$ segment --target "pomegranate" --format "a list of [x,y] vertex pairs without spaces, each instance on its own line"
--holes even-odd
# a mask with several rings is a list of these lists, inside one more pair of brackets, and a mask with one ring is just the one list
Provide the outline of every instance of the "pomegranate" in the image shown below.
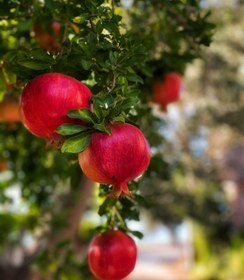
[[38,137],[53,140],[58,135],[54,132],[61,124],[68,123],[80,123],[79,120],[72,119],[66,116],[66,115],[70,109],[90,108],[90,104],[89,100],[91,96],[90,90],[83,84],[77,80],[69,76],[59,73],[47,73],[36,77],[27,84],[21,96],[21,100],[20,105],[23,122],[26,127],[30,132]]
[[163,81],[154,81],[152,87],[153,92],[152,101],[159,104],[161,107],[162,111],[167,111],[167,105],[170,103],[175,102],[179,100],[182,87],[182,79],[180,75],[178,73],[174,72],[169,72],[171,73],[166,74]]
[[113,189],[110,196],[118,197],[121,195],[126,195],[130,194],[127,183],[142,174],[148,166],[150,161],[150,148],[148,143],[142,132],[136,127],[130,124],[115,123],[110,126],[112,130],[111,135],[105,133],[97,132],[92,135],[90,144],[84,151],[79,154],[79,163],[85,175],[92,180],[99,183],[113,185]]
[[4,161],[0,161],[0,172],[6,170],[7,168],[7,163]]
[[0,103],[0,122],[11,123],[19,122],[21,121],[21,117],[19,108],[19,104],[17,100],[11,98],[7,98],[9,99],[6,99]]
[[40,26],[36,22],[33,26],[33,30],[35,35],[35,37],[41,49],[47,50],[54,53],[60,50],[60,45],[57,39],[60,34],[60,29],[61,29],[60,25],[61,24],[56,21],[54,21],[51,26],[51,30],[53,31],[53,34],[50,34]]
[[60,35],[60,33],[61,27],[59,22],[55,21],[52,23],[52,29],[54,33],[58,36]]
[[88,261],[91,272],[100,280],[119,280],[123,279],[132,272],[136,264],[137,250],[134,240],[126,234],[118,230],[110,230],[103,233],[96,235],[91,242],[88,249]]

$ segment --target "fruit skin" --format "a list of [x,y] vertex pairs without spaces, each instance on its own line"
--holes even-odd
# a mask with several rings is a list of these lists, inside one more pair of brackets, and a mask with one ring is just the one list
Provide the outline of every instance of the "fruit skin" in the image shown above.
[[17,122],[21,122],[21,116],[19,108],[19,104],[17,100],[10,98],[3,100],[0,104],[0,122],[3,122],[11,124]]
[[103,184],[113,184],[113,189],[110,196],[114,197],[118,197],[122,195],[130,195],[128,188],[127,183],[142,174],[148,167],[150,160],[150,148],[148,143],[142,132],[136,127],[130,124],[115,123],[110,126],[112,130],[111,135],[105,133],[97,132],[92,135],[90,144],[85,150],[78,155],[80,166],[86,176],[96,182]]
[[167,105],[170,103],[176,102],[180,99],[180,95],[182,87],[182,80],[181,76],[177,73],[175,72],[169,72],[171,73],[167,73],[164,77],[164,80],[162,81],[157,80],[153,82],[152,87],[153,94],[152,99],[152,101],[160,105],[163,111],[167,111]]
[[36,77],[27,84],[22,93],[20,104],[22,119],[25,126],[30,132],[38,137],[48,139],[55,138],[56,134],[55,131],[61,124],[68,123],[80,123],[80,121],[67,117],[68,111],[72,109],[90,108],[90,104],[89,100],[92,94],[90,90],[83,84],[79,81],[69,76],[59,73],[47,73]]
[[96,235],[91,242],[88,249],[88,261],[91,272],[100,280],[119,280],[123,279],[132,272],[135,266],[136,262],[137,254],[137,250],[136,245],[133,239],[129,236],[121,231],[117,230],[110,230],[103,233]]

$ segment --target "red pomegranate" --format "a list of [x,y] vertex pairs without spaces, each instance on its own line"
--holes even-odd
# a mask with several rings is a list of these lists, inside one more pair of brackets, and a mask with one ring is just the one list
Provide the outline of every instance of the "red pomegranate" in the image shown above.
[[34,23],[33,28],[34,34],[37,41],[41,49],[47,50],[54,53],[60,50],[60,44],[58,41],[58,37],[60,34],[61,27],[59,22],[55,21],[54,21],[51,26],[51,30],[53,33],[54,34],[49,34],[44,28],[37,23]]
[[19,102],[16,100],[12,98],[7,98],[1,102],[0,105],[0,122],[3,122],[11,124],[18,122],[21,122],[21,117],[19,107]]
[[174,72],[170,72],[164,76],[164,80],[163,81],[159,81],[157,80],[153,82],[152,88],[153,92],[152,101],[160,105],[163,111],[167,111],[167,105],[170,103],[175,102],[179,100],[182,87],[182,79],[180,75],[178,73]]
[[6,170],[7,168],[7,163],[4,161],[0,161],[0,172]]
[[52,23],[52,29],[54,33],[58,36],[60,35],[60,33],[61,27],[59,22],[55,21]]
[[112,130],[111,135],[105,133],[97,132],[92,135],[90,144],[84,151],[79,154],[79,163],[83,171],[87,177],[96,182],[104,184],[113,184],[113,190],[110,195],[116,197],[123,195],[130,194],[127,183],[142,174],[148,166],[150,161],[150,148],[148,143],[142,132],[136,127],[130,124],[116,123],[110,126]]
[[124,233],[118,230],[109,230],[109,231],[96,235],[91,242],[89,246],[88,253],[88,258],[89,266],[91,271],[98,279],[103,280],[119,280],[123,279],[132,272],[134,268],[136,263],[137,253],[137,249],[134,241],[131,237]]
[[83,84],[79,81],[69,76],[59,73],[47,73],[36,77],[27,84],[21,96],[21,100],[20,105],[23,122],[27,129],[33,134],[40,138],[51,139],[56,136],[55,130],[62,124],[67,123],[80,123],[80,121],[67,117],[68,111],[72,109],[90,108],[90,104],[89,100],[91,96],[91,91]]

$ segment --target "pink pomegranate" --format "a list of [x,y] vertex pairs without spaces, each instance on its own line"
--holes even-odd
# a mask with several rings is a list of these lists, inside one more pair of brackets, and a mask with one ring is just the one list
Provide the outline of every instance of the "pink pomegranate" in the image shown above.
[[163,111],[167,111],[167,107],[169,103],[175,102],[179,100],[182,87],[182,79],[180,75],[178,73],[174,72],[170,72],[165,75],[163,81],[159,81],[157,80],[153,82],[152,89],[153,92],[152,101],[160,105]]
[[27,84],[22,94],[20,106],[23,122],[26,127],[30,132],[38,137],[48,139],[55,138],[56,134],[55,131],[61,124],[68,123],[80,123],[80,121],[67,117],[68,111],[72,109],[90,108],[90,104],[89,100],[92,94],[90,90],[83,84],[79,81],[69,76],[59,73],[47,73],[36,77]]
[[136,245],[133,239],[128,235],[121,231],[117,230],[110,230],[96,235],[91,242],[88,249],[88,261],[91,272],[100,280],[122,280],[132,272],[135,266],[136,262],[137,254],[137,250]]
[[112,130],[111,135],[105,133],[97,132],[92,135],[90,144],[84,151],[79,154],[79,163],[83,171],[87,177],[96,182],[104,184],[109,184],[113,185],[111,196],[118,197],[121,195],[126,195],[130,194],[127,184],[130,181],[136,178],[146,170],[150,161],[150,148],[148,143],[142,132],[136,127],[130,124],[116,123],[110,126]]

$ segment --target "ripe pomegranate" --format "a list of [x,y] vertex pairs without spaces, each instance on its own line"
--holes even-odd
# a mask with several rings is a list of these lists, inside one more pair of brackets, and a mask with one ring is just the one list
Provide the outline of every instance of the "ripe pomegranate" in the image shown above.
[[30,132],[40,138],[50,139],[55,138],[56,134],[55,131],[61,124],[68,123],[80,123],[79,120],[72,119],[66,116],[69,110],[83,108],[90,108],[90,104],[89,100],[91,96],[90,90],[83,84],[77,80],[69,76],[59,73],[47,73],[36,77],[27,84],[23,91],[20,104],[23,123]]
[[0,103],[0,122],[11,123],[19,122],[21,121],[21,117],[19,108],[19,104],[17,100],[10,98],[8,98],[6,99]]
[[162,81],[154,81],[152,87],[153,92],[152,101],[160,105],[163,111],[167,111],[167,105],[170,103],[175,102],[179,100],[182,87],[182,79],[180,75],[178,73],[174,72],[170,72],[164,76],[164,80]]
[[0,172],[6,170],[7,168],[7,163],[4,161],[0,161]]
[[58,36],[60,35],[60,33],[61,27],[59,22],[55,21],[52,23],[52,29],[54,33]]
[[118,230],[109,230],[109,231],[96,235],[91,242],[88,249],[88,261],[91,272],[100,280],[119,280],[123,279],[132,272],[136,264],[137,252],[136,244],[132,238],[126,234]]
[[111,135],[105,133],[97,132],[93,134],[89,146],[82,152],[78,156],[81,168],[86,176],[92,180],[104,184],[113,184],[113,189],[110,196],[118,197],[121,195],[126,195],[130,194],[127,183],[142,174],[148,166],[150,161],[150,147],[142,132],[136,127],[130,124],[115,123],[110,126],[112,130]]
[[35,35],[35,37],[41,49],[47,50],[51,52],[56,52],[60,50],[60,45],[58,41],[58,37],[60,34],[60,29],[61,29],[60,25],[61,24],[56,21],[54,21],[51,26],[51,30],[53,31],[53,34],[50,34],[39,25],[36,22],[33,26],[33,30]]

